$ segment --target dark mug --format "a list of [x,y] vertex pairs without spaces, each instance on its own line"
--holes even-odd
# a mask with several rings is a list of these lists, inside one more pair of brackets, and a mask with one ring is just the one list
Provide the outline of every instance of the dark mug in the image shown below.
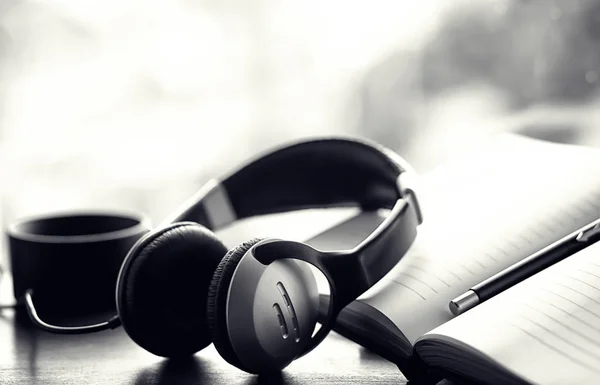
[[115,287],[120,267],[127,253],[137,240],[150,230],[150,220],[143,215],[130,213],[84,212],[55,215],[49,215],[25,219],[12,224],[8,228],[10,259],[13,282],[14,296],[18,303],[22,303],[26,292],[30,292],[38,312],[51,316],[58,315],[62,317],[83,316],[95,313],[113,310],[115,306]]

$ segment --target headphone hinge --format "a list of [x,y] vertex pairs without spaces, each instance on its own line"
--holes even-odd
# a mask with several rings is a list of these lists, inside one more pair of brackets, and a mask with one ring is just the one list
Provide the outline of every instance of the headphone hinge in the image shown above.
[[409,206],[413,208],[417,216],[418,224],[421,224],[423,221],[423,216],[421,206],[418,198],[416,190],[419,190],[416,186],[418,177],[416,172],[410,170],[406,170],[399,175],[396,182],[399,194],[404,199],[409,203]]
[[229,196],[225,188],[221,182],[215,179],[211,179],[207,184],[208,188],[203,198],[203,205],[212,229],[218,229],[230,224],[237,220],[237,216],[229,198]]

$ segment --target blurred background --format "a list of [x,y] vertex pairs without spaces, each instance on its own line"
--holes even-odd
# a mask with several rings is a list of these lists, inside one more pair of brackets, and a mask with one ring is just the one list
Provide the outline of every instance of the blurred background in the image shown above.
[[600,144],[599,114],[600,52],[600,0],[527,1],[523,0],[449,1],[442,0],[398,1],[182,0],[127,0],[115,1],[61,0],[45,1],[3,0],[0,4],[0,207],[2,226],[21,216],[79,208],[126,209],[146,212],[156,223],[211,177],[219,176],[274,145],[314,135],[339,134],[362,135],[400,152],[422,174],[495,132],[513,131],[554,141],[592,145]]

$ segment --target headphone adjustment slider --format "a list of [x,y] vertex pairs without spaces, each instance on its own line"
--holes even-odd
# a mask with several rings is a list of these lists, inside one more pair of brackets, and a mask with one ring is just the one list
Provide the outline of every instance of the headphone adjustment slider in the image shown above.
[[418,198],[417,197],[418,193],[417,192],[418,176],[416,172],[411,170],[406,170],[399,175],[397,179],[397,186],[400,196],[408,201],[409,205],[413,207],[417,216],[418,222],[420,225],[423,221],[423,216],[421,206]]

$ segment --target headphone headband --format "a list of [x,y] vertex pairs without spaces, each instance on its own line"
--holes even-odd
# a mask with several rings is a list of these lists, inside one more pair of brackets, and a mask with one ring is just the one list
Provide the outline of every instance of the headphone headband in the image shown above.
[[[378,281],[398,263],[415,239],[417,226],[422,223],[422,214],[414,187],[414,171],[400,156],[382,146],[362,140],[339,138],[328,138],[300,142],[280,148],[249,163],[220,182],[214,180],[206,185],[167,220],[167,224],[174,222],[188,221],[199,222],[214,231],[240,218],[308,208],[359,205],[366,209],[390,209],[388,216],[368,237],[351,250],[321,251],[299,242],[275,241],[255,247],[255,257],[263,263],[268,264],[284,255],[305,260],[321,269],[337,292],[336,306],[345,306]],[[288,248],[289,252],[282,252],[281,247]]]
[[299,142],[279,148],[248,163],[222,180],[212,180],[165,220],[164,224],[183,221],[195,221],[213,230],[217,230],[239,219],[255,216],[309,208],[336,207],[359,205],[366,209],[386,208],[391,210],[400,198],[409,200],[418,222],[422,223],[422,215],[413,189],[410,166],[393,152],[379,145],[363,140],[340,138],[328,138]]

